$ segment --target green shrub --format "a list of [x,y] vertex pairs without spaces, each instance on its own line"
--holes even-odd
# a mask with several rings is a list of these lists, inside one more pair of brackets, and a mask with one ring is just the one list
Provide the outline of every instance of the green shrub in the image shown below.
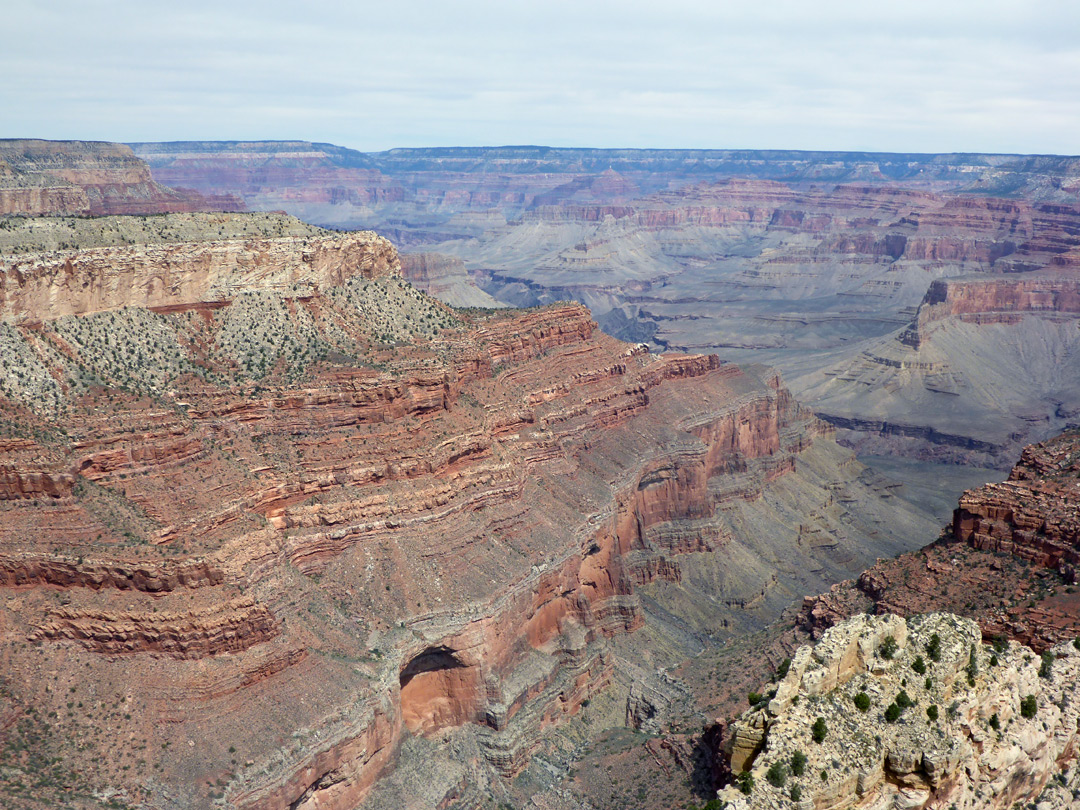
[[866,692],[861,691],[855,695],[854,694],[853,700],[855,707],[861,712],[865,713],[870,709],[871,701]]
[[929,721],[934,722],[938,721],[939,715],[939,711],[937,705],[932,704],[927,707],[927,716]]
[[1040,668],[1038,674],[1040,678],[1049,679],[1051,676],[1052,668],[1055,658],[1054,652],[1049,651],[1042,652],[1042,658]]
[[750,795],[754,787],[754,779],[752,774],[748,771],[743,771],[736,776],[736,783],[740,791],[747,795]]
[[886,709],[884,715],[885,722],[893,723],[898,720],[902,712],[901,708],[895,703],[890,703]]
[[801,788],[797,784],[793,784],[790,791],[790,798],[793,802],[797,802],[801,800],[802,794]]
[[933,633],[925,648],[928,656],[932,661],[940,661],[941,649],[941,642],[939,634]]
[[932,689],[933,685],[932,677],[927,677],[924,683],[924,688],[928,691]]
[[992,647],[995,653],[999,654],[1004,654],[1008,649],[1008,640],[1006,636],[1002,634],[995,636],[992,641]]
[[901,690],[895,701],[896,705],[902,710],[905,710],[915,705],[915,702],[910,697],[905,690]]
[[777,681],[782,680],[787,674],[790,668],[791,662],[791,658],[784,658],[778,667],[775,676]]
[[772,787],[780,788],[784,786],[787,780],[787,767],[780,761],[774,761],[767,770],[766,775],[766,779]]
[[989,719],[989,723],[990,727],[996,731],[1000,731],[1000,720],[998,714],[994,713]]
[[815,743],[822,743],[826,738],[829,730],[823,717],[817,717],[811,729],[812,738]]
[[926,671],[926,665],[922,656],[917,656],[912,663],[912,668],[918,675],[925,675]]
[[1029,695],[1022,698],[1020,705],[1020,712],[1022,717],[1029,719],[1035,717],[1038,708],[1036,695]]
[[898,644],[895,638],[891,635],[885,637],[878,649],[879,656],[886,660],[892,660],[898,649]]
[[761,701],[763,696],[759,693],[755,692],[748,692],[747,699],[750,706],[755,706]]
[[975,678],[978,673],[978,668],[975,647],[972,646],[969,653],[969,659],[965,669],[967,676],[968,685],[972,687],[975,685]]
[[807,761],[807,757],[801,750],[797,750],[792,754],[791,763],[791,771],[794,776],[802,776],[805,772]]

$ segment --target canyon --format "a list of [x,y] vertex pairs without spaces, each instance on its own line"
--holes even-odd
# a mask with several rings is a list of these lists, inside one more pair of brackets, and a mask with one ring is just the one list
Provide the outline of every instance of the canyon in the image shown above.
[[[210,213],[84,220],[5,220],[0,417],[0,637],[4,796],[33,808],[58,799],[77,807],[334,808],[476,804],[527,789],[540,751],[593,702],[612,705],[618,721],[655,652],[630,657],[629,649],[662,641],[666,658],[768,623],[790,601],[921,542],[934,522],[834,442],[831,428],[793,400],[776,373],[762,366],[735,366],[710,354],[656,353],[602,334],[586,308],[573,302],[528,309],[453,309],[407,284],[394,246],[372,233],[333,234],[279,215]],[[400,787],[419,767],[426,777],[402,804]]]
[[[57,144],[5,141],[0,182],[0,366],[0,796],[14,808],[318,808],[675,807],[722,798],[738,807],[853,807],[885,802],[1067,806],[1076,783],[1073,640],[1080,634],[1077,556],[1076,314],[1077,165],[1065,158],[605,150],[403,150],[367,155],[324,144]],[[968,489],[942,532],[950,484],[930,498],[860,462],[851,450],[1002,468],[1019,458],[1007,480]],[[929,686],[903,682],[932,632],[944,643]],[[766,773],[798,748],[810,755],[806,778],[775,788]],[[919,703],[893,725],[880,712],[901,688]],[[864,717],[848,708],[857,689],[882,703]],[[809,739],[812,719],[829,714],[825,744]],[[744,768],[756,777],[749,797],[733,781]],[[1038,719],[1023,717],[1018,701],[1036,695]],[[898,644],[892,658],[878,654],[886,635]],[[766,694],[744,714],[747,691]]]
[[[1024,445],[1050,436],[1071,424],[1080,405],[1074,388],[1077,323],[1067,295],[1018,308],[1005,291],[1030,283],[1073,284],[1080,247],[1080,184],[1076,158],[975,155],[920,155],[704,150],[584,150],[525,147],[413,150],[361,153],[326,144],[186,142],[132,145],[159,181],[241,198],[253,210],[281,209],[325,226],[375,229],[443,271],[443,288],[474,286],[501,302],[522,307],[573,299],[589,306],[602,329],[614,336],[660,349],[713,353],[735,362],[764,362],[782,370],[794,394],[839,428],[840,440],[859,451],[1006,469]],[[967,298],[962,311],[949,309],[971,280],[984,294]],[[418,264],[415,280],[424,289],[438,293]],[[950,307],[938,306],[942,290],[950,290]]]

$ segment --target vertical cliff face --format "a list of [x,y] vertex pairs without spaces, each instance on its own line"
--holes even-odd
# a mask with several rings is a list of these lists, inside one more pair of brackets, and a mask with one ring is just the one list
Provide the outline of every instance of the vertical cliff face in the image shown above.
[[1078,721],[1076,701],[1080,656],[1071,644],[1059,646],[1042,659],[1016,643],[985,648],[977,624],[948,614],[930,614],[905,620],[894,616],[856,617],[828,630],[815,647],[801,647],[793,657],[786,675],[766,691],[763,701],[734,724],[727,745],[734,772],[749,771],[746,793],[733,786],[721,791],[720,796],[735,808],[825,807],[839,809],[891,806],[906,807],[1008,808],[1019,802],[1036,801],[1053,808],[1074,806],[1073,790],[1080,786],[1080,774],[1075,767]]
[[993,484],[965,493],[954,515],[953,530],[955,537],[978,548],[1012,554],[1044,567],[1057,568],[1074,581],[1080,556],[1080,438],[1073,429],[1050,441],[1027,447],[1005,483]]
[[383,278],[400,273],[398,256],[388,241],[368,231],[342,237],[334,236],[229,239],[217,241],[191,241],[123,247],[101,247],[0,258],[0,319],[42,321],[69,315],[84,315],[126,307],[175,308],[201,303],[221,304],[242,292],[292,290],[304,295],[321,286],[337,286],[352,278]]

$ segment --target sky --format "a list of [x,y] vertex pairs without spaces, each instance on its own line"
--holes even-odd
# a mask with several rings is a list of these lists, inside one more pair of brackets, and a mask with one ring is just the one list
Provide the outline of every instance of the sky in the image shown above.
[[490,2],[486,0],[367,2],[205,0],[35,0],[6,4],[0,17],[4,45],[0,50],[0,137],[125,141],[302,139],[373,151],[397,147],[532,144],[603,147],[793,149],[1080,154],[1080,4],[1074,0],[907,0],[891,3],[820,0],[710,0]]

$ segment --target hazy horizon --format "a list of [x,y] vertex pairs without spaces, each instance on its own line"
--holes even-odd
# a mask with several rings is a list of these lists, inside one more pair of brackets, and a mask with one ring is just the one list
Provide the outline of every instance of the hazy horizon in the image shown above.
[[889,8],[835,0],[814,5],[785,0],[748,6],[674,1],[661,5],[633,0],[576,4],[559,0],[534,7],[470,0],[451,5],[424,1],[402,9],[379,4],[212,3],[201,0],[152,11],[129,0],[59,0],[7,9],[8,39],[0,66],[11,79],[0,88],[7,136],[124,142],[204,140],[299,140],[330,143],[368,152],[397,148],[476,147],[501,144],[583,148],[702,149],[1076,155],[1080,152],[1080,4],[1051,0],[938,3],[920,0]]

